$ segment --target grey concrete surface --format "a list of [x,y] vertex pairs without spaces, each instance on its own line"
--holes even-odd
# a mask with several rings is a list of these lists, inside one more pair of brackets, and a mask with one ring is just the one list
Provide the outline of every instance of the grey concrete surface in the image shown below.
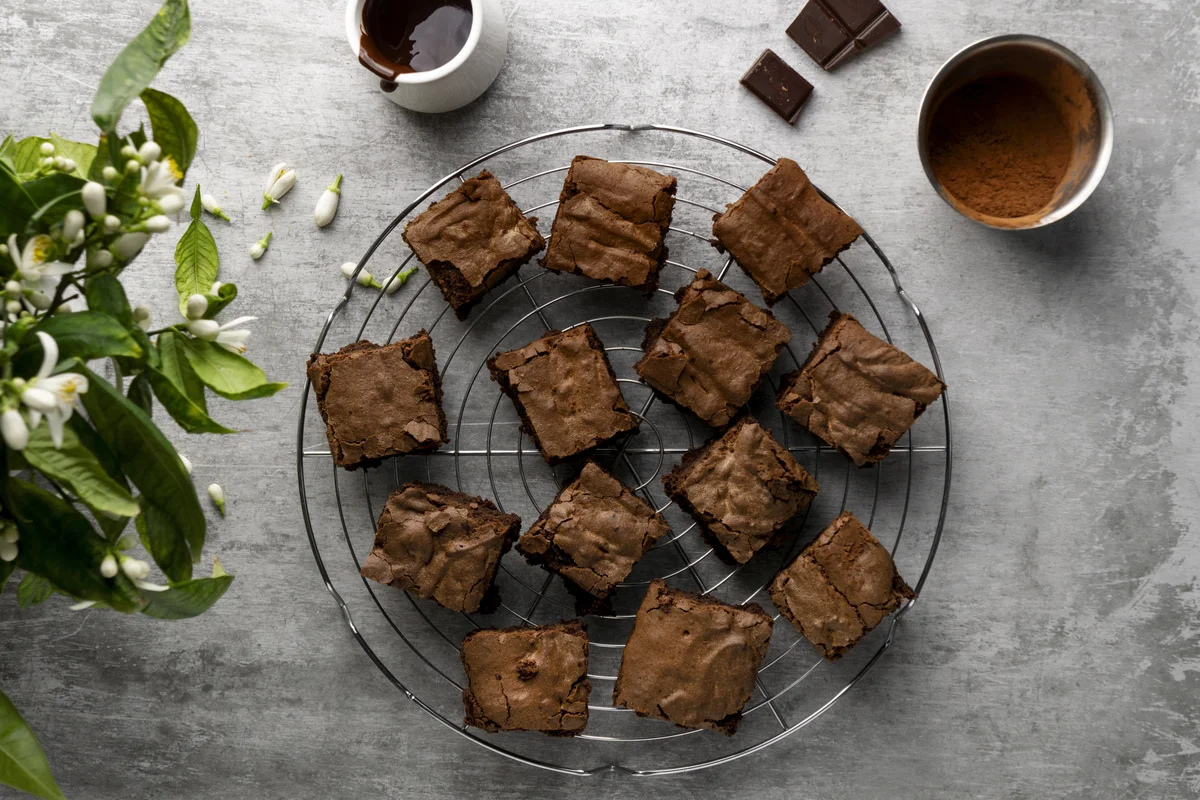
[[[165,69],[157,86],[184,99],[201,127],[200,153],[191,175],[224,200],[235,221],[211,224],[222,250],[223,277],[239,283],[241,313],[257,314],[252,357],[291,387],[269,401],[215,405],[223,422],[249,430],[235,438],[172,436],[196,464],[196,481],[226,485],[230,516],[211,520],[209,548],[238,578],[225,599],[203,619],[171,624],[101,612],[70,613],[60,600],[19,612],[10,591],[0,601],[0,683],[38,731],[70,798],[497,797],[567,796],[654,797],[1171,798],[1200,796],[1200,498],[1198,445],[1200,145],[1200,10],[1191,0],[892,0],[904,32],[833,75],[821,74],[783,34],[800,1],[508,0],[509,60],[491,92],[463,111],[434,118],[405,113],[379,96],[347,50],[337,0],[210,0],[194,3],[194,39]],[[930,318],[952,390],[958,452],[946,534],[925,591],[883,664],[830,713],[786,743],[718,770],[642,783],[607,773],[584,783],[502,761],[438,726],[391,687],[352,640],[319,578],[301,525],[294,469],[294,430],[306,354],[343,285],[336,265],[358,256],[399,205],[452,168],[484,150],[538,130],[606,119],[663,121],[718,132],[800,160],[878,238]],[[913,141],[920,94],[941,61],[974,39],[1016,30],[1044,34],[1079,52],[1105,81],[1117,113],[1117,147],[1108,178],[1081,212],[1055,227],[1030,234],[1001,234],[970,225],[945,207],[925,182]],[[0,8],[0,129],[89,138],[89,101],[104,66],[155,10],[154,0],[112,3],[11,1]],[[736,84],[744,67],[768,45],[811,78],[818,92],[792,130]],[[171,237],[164,237],[126,274],[132,297],[166,314],[173,306]],[[256,207],[265,170],[283,158],[298,166],[302,182],[282,206],[264,216]],[[337,171],[347,175],[342,211],[333,227],[318,233],[309,216],[317,195]],[[244,251],[270,227],[276,234],[266,259],[251,263]]]

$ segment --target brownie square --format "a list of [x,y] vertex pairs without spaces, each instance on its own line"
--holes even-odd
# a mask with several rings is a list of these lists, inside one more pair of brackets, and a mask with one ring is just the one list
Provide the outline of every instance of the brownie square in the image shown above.
[[537,218],[526,218],[495,177],[485,170],[459,187],[408,223],[402,234],[403,239],[427,270],[458,318],[465,319],[470,309],[490,290],[508,278],[545,247],[545,241],[536,228]]
[[845,511],[828,527],[792,562],[779,572],[769,587],[771,599],[783,615],[830,660],[837,659],[887,616],[915,594],[898,574],[890,554],[850,511]]
[[635,564],[669,528],[665,520],[651,507],[611,474],[590,460],[576,479],[563,488],[530,529],[519,540],[516,547],[530,562],[541,564],[558,573],[595,598],[604,599],[627,577]]
[[867,332],[853,316],[836,311],[801,370],[785,376],[777,400],[777,406],[799,424],[852,459],[859,467],[880,462],[928,405],[939,399],[946,386],[936,375],[899,349]]
[[485,612],[498,604],[498,596],[490,590],[501,557],[517,536],[522,521],[517,515],[501,513],[492,502],[433,484],[414,482],[402,486],[391,494],[380,516],[373,547],[361,569],[362,576],[434,600],[447,609],[471,613],[486,605]]
[[625,647],[614,691],[614,705],[635,710],[639,715],[662,718],[682,727],[716,730],[732,735],[740,724],[741,712],[754,688],[758,670],[767,651],[772,628],[772,617],[756,604],[732,606],[712,598],[670,588],[661,580],[654,580],[637,614],[634,626]]
[[789,291],[803,285],[863,233],[862,228],[850,217],[820,196],[802,169],[792,160],[782,157],[775,166],[723,213],[714,217],[713,232],[718,248],[729,252],[761,289],[767,303],[772,305]]
[[647,327],[643,347],[645,355],[634,367],[644,381],[676,404],[691,411],[708,424],[718,428],[727,425],[750,399],[755,389],[775,362],[779,351],[790,339],[790,331],[769,313],[718,281],[708,271],[700,270],[692,282],[676,291],[677,309],[667,320],[653,320]]
[[673,471],[662,478],[667,494],[695,518],[708,538],[736,562],[745,563],[759,550],[783,531],[785,525],[808,507],[819,490],[819,484],[772,435],[752,418],[744,417],[723,434],[699,448],[688,451]]
[[584,324],[565,332],[553,331],[524,347],[495,355],[487,363],[493,379],[513,401],[527,431],[547,461],[556,464],[610,441],[621,434],[638,430],[638,424],[623,398],[603,346],[590,325]]
[[431,337],[422,329],[413,337],[383,347],[367,341],[356,342],[330,354],[312,354],[307,365],[307,376],[312,383],[319,411],[325,423],[330,450],[336,464],[350,470],[375,465],[385,458],[408,453],[435,451],[448,440],[446,419],[442,406],[442,388]]
[[588,638],[586,630],[577,619],[548,626],[477,630],[467,635],[462,642],[461,657],[467,676],[467,686],[464,690],[465,723],[489,731],[540,731],[551,735],[572,736],[583,731],[588,721],[588,699],[591,687],[587,678],[588,658]]
[[650,292],[656,288],[660,269],[668,256],[664,238],[669,226],[675,199],[676,179],[645,167],[614,163],[586,156],[576,156],[565,179],[546,254],[540,263],[548,269],[577,274]]

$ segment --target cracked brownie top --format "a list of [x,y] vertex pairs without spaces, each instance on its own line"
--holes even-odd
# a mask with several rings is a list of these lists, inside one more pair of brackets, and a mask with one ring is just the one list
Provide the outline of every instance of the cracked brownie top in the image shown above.
[[838,658],[905,601],[916,595],[898,574],[890,554],[850,511],[845,511],[828,527],[790,564],[780,571],[769,587],[772,600],[786,618],[830,660]]
[[833,311],[830,322],[801,370],[785,376],[776,405],[799,424],[848,456],[860,467],[880,461],[927,407],[941,396],[946,386],[936,375],[897,348],[867,332],[853,316]]
[[732,735],[740,722],[741,711],[753,691],[758,669],[767,651],[772,628],[772,618],[759,605],[732,606],[715,599],[668,587],[662,580],[654,580],[636,616],[634,627],[625,647],[614,694],[614,703],[643,715],[661,718],[684,727],[717,730]]
[[431,336],[424,329],[414,336],[382,347],[362,340],[330,354],[312,354],[306,368],[326,429],[331,453],[338,466],[350,469],[376,464],[384,458],[406,453],[436,450],[446,440],[446,421],[441,404],[441,387]]
[[462,642],[461,655],[468,681],[463,694],[466,723],[490,731],[506,730],[537,731],[561,735],[573,735],[583,731],[588,721],[588,699],[591,687],[587,679],[588,657],[588,639],[586,630],[578,620],[548,626],[477,630],[468,634]]
[[643,346],[646,354],[634,367],[646,383],[714,427],[725,426],[748,401],[765,373],[771,369],[781,348],[790,340],[790,331],[772,315],[750,302],[742,295],[718,281],[707,271],[701,270],[692,282],[676,292],[678,309],[666,320],[655,320],[648,325]]
[[471,613],[479,609],[492,583],[500,558],[517,534],[522,520],[516,515],[501,513],[491,501],[457,492],[435,484],[409,483],[392,493],[379,519],[373,547],[360,571],[364,577],[434,600],[446,608]]
[[586,156],[576,156],[565,179],[546,254],[541,264],[551,270],[578,274],[651,292],[656,288],[659,271],[667,256],[664,240],[675,202],[676,179],[642,166],[614,163]]

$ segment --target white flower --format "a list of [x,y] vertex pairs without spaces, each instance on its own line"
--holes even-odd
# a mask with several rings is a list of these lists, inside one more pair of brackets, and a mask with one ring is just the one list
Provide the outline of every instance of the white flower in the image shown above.
[[131,580],[135,581],[144,579],[150,574],[150,565],[146,561],[139,559],[126,557],[121,559],[120,564],[121,571]]
[[193,465],[191,461],[187,457],[182,454],[177,454],[186,471],[190,475],[193,471]]
[[14,409],[8,409],[0,413],[0,433],[3,437],[5,444],[10,448],[17,451],[23,450],[27,446],[29,439],[29,431],[26,423],[20,412]]
[[125,260],[129,260],[138,254],[150,238],[150,234],[143,232],[133,232],[122,235],[112,246],[118,256]]
[[68,211],[64,218],[62,232],[63,240],[68,243],[74,243],[75,239],[82,233],[86,221],[82,212],[77,209],[73,209]]
[[269,231],[267,235],[250,247],[249,252],[254,261],[260,259],[265,253],[269,246],[269,243],[273,235],[273,231]]
[[183,179],[183,175],[178,169],[172,158],[168,157],[160,161],[156,160],[152,161],[146,166],[140,185],[143,195],[153,200],[161,202],[163,198],[173,195],[182,195],[182,191],[177,183]]
[[161,155],[163,149],[156,142],[147,140],[140,148],[137,153],[137,157],[144,163],[148,164],[157,161]]
[[314,213],[314,220],[317,227],[325,227],[333,221],[338,209],[340,198],[340,186],[343,176],[339,173],[334,182],[322,194],[317,203]]
[[76,373],[66,372],[55,375],[51,374],[57,364],[59,349],[54,337],[38,330],[37,335],[43,347],[43,360],[36,376],[28,381],[19,389],[21,402],[30,410],[30,426],[35,429],[44,415],[50,428],[51,437],[56,449],[61,447],[63,438],[63,427],[72,415],[80,395],[88,391],[88,381],[86,377]]
[[414,265],[398,273],[392,277],[384,287],[384,291],[389,295],[391,295],[398,291],[417,270],[417,267]]
[[[358,273],[355,279],[357,283],[365,287],[382,289],[383,287],[370,272],[365,269]],[[357,268],[357,264],[353,262],[345,262],[341,267],[342,274],[348,278],[354,277],[354,273]]]
[[136,324],[144,330],[149,330],[152,323],[152,316],[150,311],[145,305],[137,305],[132,310],[132,317]]
[[209,486],[207,490],[211,500],[217,508],[221,516],[225,517],[225,496],[222,487],[218,484],[214,483]]
[[44,142],[39,146],[39,151],[42,156],[53,156],[55,152],[55,146],[50,142]]
[[19,551],[17,544],[8,542],[0,542],[0,561],[5,562],[11,562],[16,560]]
[[[16,268],[23,290],[30,292],[40,292],[50,295],[57,289],[59,277],[73,270],[72,265],[62,262],[46,262],[45,257],[53,243],[49,236],[42,234],[31,237],[22,249],[18,247],[16,234],[9,235],[8,244],[9,254]],[[30,304],[31,312],[35,308]]]
[[296,174],[294,170],[289,169],[287,163],[281,162],[273,167],[269,175],[264,189],[262,209],[266,209],[271,205],[277,203],[296,183]]
[[210,194],[203,194],[201,197],[201,204],[203,208],[211,214],[226,221],[231,221],[226,212],[219,206],[215,198]]
[[203,318],[207,312],[209,303],[204,295],[196,293],[188,296],[185,306],[185,315],[188,320],[199,320]]
[[113,578],[117,575],[118,569],[117,559],[112,554],[108,554],[103,559],[100,565],[99,570],[102,577],[109,579]]
[[158,201],[158,205],[163,214],[171,215],[176,214],[183,209],[186,204],[182,193],[170,194],[160,198]]
[[107,198],[104,186],[98,182],[88,181],[81,189],[82,199],[89,215],[94,219],[100,219],[105,217]]
[[144,223],[146,230],[152,233],[164,233],[170,229],[171,222],[167,216],[160,214],[148,218]]
[[245,316],[220,325],[213,320],[207,319],[194,320],[188,323],[188,330],[194,337],[207,341],[212,341],[232,352],[242,354],[247,350],[246,343],[252,332],[248,330],[233,330],[238,326],[248,322],[255,321],[257,317]]

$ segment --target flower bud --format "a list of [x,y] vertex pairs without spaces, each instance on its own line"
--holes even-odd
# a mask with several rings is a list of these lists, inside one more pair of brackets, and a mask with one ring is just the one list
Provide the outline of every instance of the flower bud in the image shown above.
[[81,193],[83,202],[90,216],[94,219],[101,219],[105,215],[107,199],[104,186],[94,181],[88,181],[82,188]]
[[333,221],[338,209],[340,198],[340,185],[343,177],[340,173],[333,183],[323,192],[314,210],[314,220],[317,227],[325,227]]
[[88,265],[100,268],[105,268],[111,265],[113,261],[113,254],[107,250],[96,250],[88,253]]
[[82,212],[77,209],[73,209],[68,211],[64,218],[62,232],[64,241],[72,244],[81,232],[86,221]]
[[177,454],[187,473],[191,475],[193,471],[193,465],[191,461],[185,455],[178,453]]
[[54,169],[55,159],[52,157],[48,157],[40,159],[40,166],[47,169]]
[[224,284],[219,280],[214,282],[210,290],[210,294],[216,295]]
[[199,320],[203,318],[207,312],[208,308],[208,301],[204,295],[196,293],[191,295],[187,298],[185,316],[190,320]]
[[277,203],[295,184],[297,179],[295,171],[288,169],[287,164],[281,162],[273,167],[266,184],[264,191],[262,209],[266,209],[271,205]]
[[203,194],[201,198],[201,204],[203,208],[211,214],[226,221],[230,221],[230,218],[217,202],[214,196],[210,194]]
[[17,544],[8,542],[0,542],[0,561],[5,562],[12,562],[16,560],[19,552]]
[[145,305],[137,305],[132,310],[132,318],[138,326],[144,330],[149,330],[152,323],[152,318],[150,310]]
[[117,239],[113,246],[115,253],[124,260],[129,260],[138,254],[149,239],[149,234],[142,232],[134,232],[132,233],[127,233]]
[[137,157],[138,151],[132,144],[125,144],[120,150],[121,157],[127,159],[133,159]]
[[141,163],[135,157],[126,162],[124,169],[127,174],[137,174],[141,168]]
[[214,341],[220,331],[220,324],[213,320],[203,319],[192,320],[188,324],[188,331],[195,337],[207,341]]
[[8,300],[5,304],[5,310],[7,314],[14,315],[19,314],[22,309],[21,301],[15,300]]
[[39,146],[39,151],[42,156],[53,156],[55,152],[55,146],[50,142],[44,142]]
[[74,162],[69,162],[72,164],[68,169],[68,160],[62,157],[55,157],[53,160],[53,165],[56,170],[61,171],[70,171],[74,169]]
[[146,141],[137,152],[137,158],[145,164],[158,160],[162,152],[162,147],[153,141]]
[[159,198],[157,202],[159,207],[163,214],[172,215],[177,213],[183,209],[186,204],[182,194],[174,193]]
[[385,286],[384,290],[386,294],[391,295],[398,291],[417,270],[415,264],[400,272],[391,278]]
[[215,483],[209,486],[207,490],[211,500],[217,508],[221,516],[225,517],[225,496],[222,487]]
[[20,297],[24,289],[21,283],[15,280],[10,280],[5,283],[4,287],[7,294],[11,297]]
[[133,558],[123,558],[120,563],[121,571],[131,580],[135,581],[144,579],[149,575],[150,569],[150,565],[144,560]]
[[0,542],[17,543],[20,537],[18,529],[14,523],[10,521],[5,521],[0,529]]
[[109,214],[104,217],[103,222],[106,229],[110,231],[115,231],[119,229],[121,225],[121,221],[117,216]]
[[102,170],[102,175],[105,180],[111,182],[116,180],[120,174],[116,168],[110,165],[106,165]]
[[268,249],[270,240],[274,232],[269,231],[266,236],[250,247],[249,253],[254,260],[260,259]]
[[100,565],[100,572],[103,578],[110,579],[116,577],[119,568],[116,559],[112,554],[108,554],[103,559]]
[[35,290],[30,293],[28,298],[31,305],[38,310],[45,310],[49,309],[52,303],[52,298],[45,292],[39,290]]
[[171,222],[167,216],[160,214],[151,217],[144,222],[147,231],[154,233],[164,233],[170,229]]
[[[370,272],[364,269],[356,276],[355,281],[360,285],[370,288],[382,289],[383,287]],[[357,266],[354,262],[345,262],[341,268],[343,275],[348,278],[352,277]]]
[[0,432],[6,445],[10,448],[17,451],[23,450],[28,443],[29,437],[28,427],[24,419],[16,409],[9,409],[0,413]]

